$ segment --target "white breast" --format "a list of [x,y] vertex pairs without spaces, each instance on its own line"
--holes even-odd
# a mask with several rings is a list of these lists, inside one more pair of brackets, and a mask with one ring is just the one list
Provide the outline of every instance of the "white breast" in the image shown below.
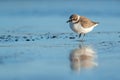
[[71,23],[70,22],[70,27],[74,32],[79,33],[87,33],[91,31],[92,31],[95,26],[93,26],[89,28],[83,28],[80,23],[75,24]]

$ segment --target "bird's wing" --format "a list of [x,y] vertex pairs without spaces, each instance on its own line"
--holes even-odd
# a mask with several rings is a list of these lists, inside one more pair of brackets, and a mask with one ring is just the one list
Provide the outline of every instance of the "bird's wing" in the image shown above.
[[94,22],[87,18],[83,16],[80,16],[80,22],[82,27],[87,28],[88,28],[98,23]]

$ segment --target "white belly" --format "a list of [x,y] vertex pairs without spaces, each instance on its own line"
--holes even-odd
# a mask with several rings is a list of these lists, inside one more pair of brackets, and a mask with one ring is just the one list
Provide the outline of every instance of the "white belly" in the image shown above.
[[93,30],[94,26],[89,28],[84,28],[78,23],[79,24],[74,24],[70,23],[70,27],[74,32],[79,33],[87,33]]

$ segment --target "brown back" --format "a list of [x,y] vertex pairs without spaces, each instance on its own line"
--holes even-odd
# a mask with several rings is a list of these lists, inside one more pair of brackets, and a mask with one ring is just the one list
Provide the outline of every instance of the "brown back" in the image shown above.
[[98,23],[94,22],[87,18],[83,16],[80,16],[80,22],[82,27],[87,28],[88,28]]

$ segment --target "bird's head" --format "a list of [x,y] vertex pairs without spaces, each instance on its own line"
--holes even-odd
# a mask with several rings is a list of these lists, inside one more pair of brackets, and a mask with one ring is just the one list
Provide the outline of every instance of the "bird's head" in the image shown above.
[[71,22],[72,23],[77,23],[79,20],[80,16],[76,14],[72,14],[69,18],[69,21],[68,19],[67,23]]

